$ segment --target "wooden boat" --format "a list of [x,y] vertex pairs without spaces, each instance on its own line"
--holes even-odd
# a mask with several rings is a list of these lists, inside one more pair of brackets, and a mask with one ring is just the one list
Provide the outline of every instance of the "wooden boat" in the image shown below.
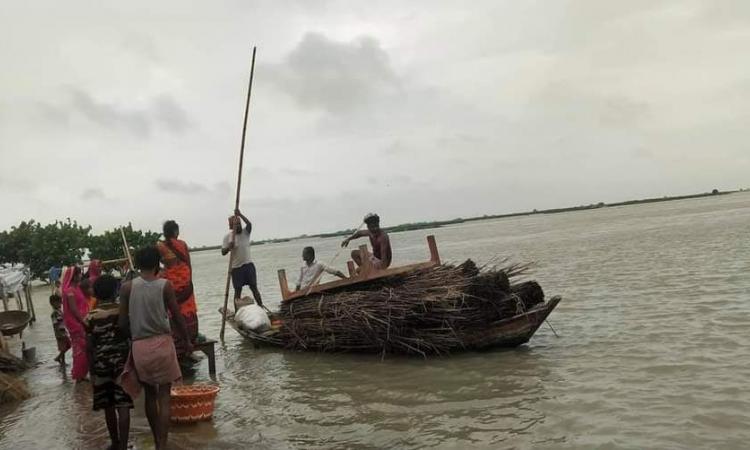
[[[464,345],[452,351],[471,350],[479,350],[504,347],[514,347],[527,343],[562,299],[558,295],[545,302],[537,304],[526,311],[505,319],[495,322],[484,328],[470,331],[461,331],[460,340]],[[367,246],[360,247],[365,264],[356,272],[352,261],[348,262],[350,278],[320,284],[306,291],[293,292],[289,290],[285,270],[279,270],[278,275],[283,302],[300,297],[353,287],[361,283],[422,269],[434,267],[441,264],[434,236],[428,236],[427,241],[430,254],[430,261],[382,270],[374,270],[369,263]],[[268,331],[258,332],[244,328],[232,317],[226,318],[229,325],[257,347],[285,347],[285,343],[279,336],[279,313],[270,313],[270,319],[275,325]]]
[[[464,348],[455,350],[484,350],[494,348],[507,348],[520,346],[528,342],[561,300],[560,296],[555,296],[548,301],[538,305],[526,312],[498,322],[488,328],[465,334],[464,340],[468,345]],[[227,318],[227,323],[257,348],[262,347],[272,347],[283,348],[285,344],[278,336],[277,330],[273,329],[260,333],[242,327],[232,318]],[[271,314],[272,321],[276,318],[275,314]]]

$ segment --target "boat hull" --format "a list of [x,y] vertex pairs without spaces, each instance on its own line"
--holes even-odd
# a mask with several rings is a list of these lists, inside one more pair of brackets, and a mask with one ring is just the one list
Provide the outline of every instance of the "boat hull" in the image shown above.
[[[504,320],[499,321],[484,329],[475,331],[462,333],[462,339],[464,346],[451,349],[453,353],[470,350],[485,350],[495,348],[510,348],[519,346],[528,342],[562,299],[557,295],[546,302],[537,305],[525,312]],[[240,327],[233,318],[228,318],[227,323],[256,347],[268,347],[285,348],[284,342],[268,333],[258,333]]]

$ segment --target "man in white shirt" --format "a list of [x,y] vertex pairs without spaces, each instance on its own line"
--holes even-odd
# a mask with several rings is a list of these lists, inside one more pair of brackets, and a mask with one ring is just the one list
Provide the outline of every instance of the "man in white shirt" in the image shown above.
[[347,277],[340,271],[330,268],[324,264],[315,261],[315,253],[314,248],[308,246],[303,249],[302,257],[305,263],[301,269],[299,279],[296,285],[296,290],[298,291],[303,289],[306,290],[311,286],[318,283],[321,275],[324,272],[337,276],[343,279]]
[[[251,259],[250,250],[250,236],[252,229],[252,223],[236,208],[235,215],[229,217],[229,228],[234,230],[226,235],[223,241],[221,253],[224,255],[231,252],[231,275],[234,292],[235,305],[241,297],[242,288],[246,285],[251,289],[255,301],[258,306],[263,306],[261,296],[257,287],[257,278],[256,269]],[[240,217],[245,224],[244,230],[240,219]]]

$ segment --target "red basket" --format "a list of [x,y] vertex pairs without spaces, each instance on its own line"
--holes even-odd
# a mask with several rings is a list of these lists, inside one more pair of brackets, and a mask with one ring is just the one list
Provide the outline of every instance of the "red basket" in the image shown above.
[[214,410],[216,396],[220,390],[219,386],[203,384],[194,384],[192,385],[185,385],[173,386],[171,390],[171,402],[170,421],[180,423],[189,423],[208,420],[212,418]]

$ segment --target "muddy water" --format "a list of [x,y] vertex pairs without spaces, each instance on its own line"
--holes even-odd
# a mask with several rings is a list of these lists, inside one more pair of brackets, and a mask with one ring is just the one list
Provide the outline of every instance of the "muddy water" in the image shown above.
[[[540,262],[535,275],[550,294],[562,294],[564,300],[550,318],[561,338],[542,327],[530,344],[519,349],[428,360],[342,355],[321,355],[255,350],[228,328],[226,345],[218,349],[218,383],[222,386],[213,423],[176,427],[172,439],[175,448],[506,448],[747,448],[750,437],[750,337],[750,194],[736,194],[723,197],[474,223],[435,230],[443,259],[458,261],[470,257],[484,263],[497,255]],[[35,294],[41,320],[23,337],[36,348],[41,364],[26,375],[35,395],[28,402],[0,408],[0,449],[49,448],[105,448],[107,435],[101,417],[91,414],[89,386],[72,384],[52,361],[54,347],[43,288]],[[276,268],[296,269],[302,246],[314,244],[322,261],[336,253],[336,240],[302,241],[253,248],[263,292],[271,306],[279,301]],[[220,320],[216,311],[222,296],[226,261],[215,253],[197,253],[193,257],[202,332],[217,338]],[[392,235],[397,263],[424,259],[427,254],[423,231]],[[152,448],[140,404],[134,417],[133,436],[137,448]],[[206,364],[201,362],[192,378],[209,380]]]

